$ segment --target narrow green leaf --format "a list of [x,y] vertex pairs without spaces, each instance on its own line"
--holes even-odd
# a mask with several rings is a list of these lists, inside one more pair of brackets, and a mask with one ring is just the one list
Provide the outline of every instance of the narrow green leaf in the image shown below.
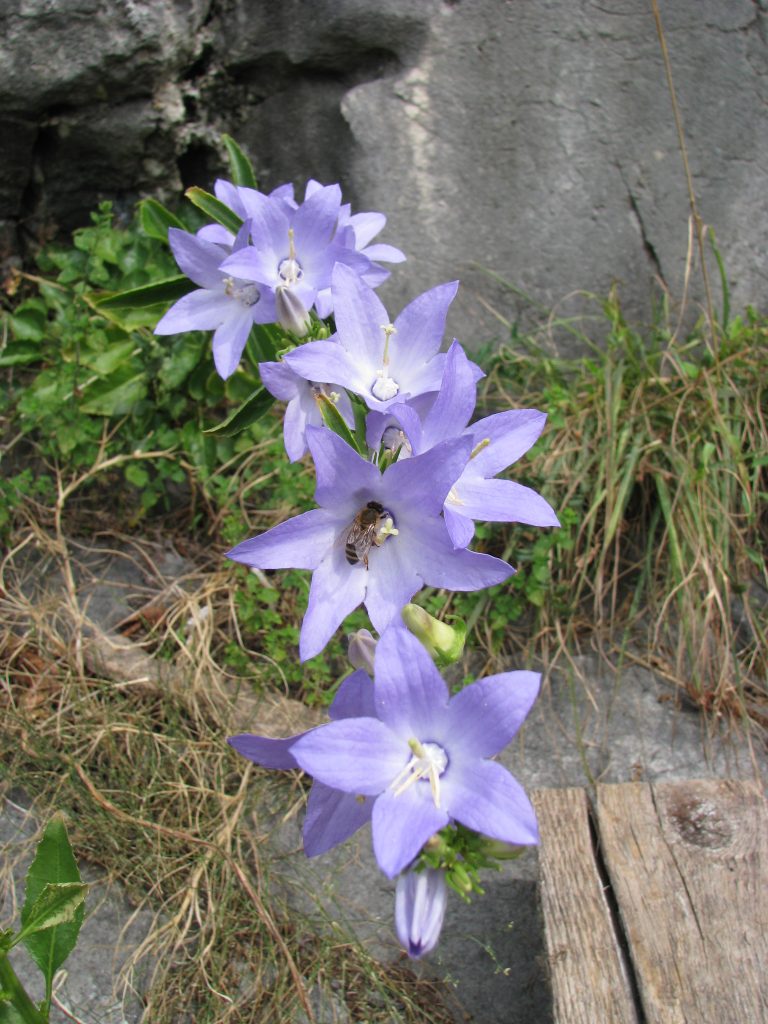
[[73,922],[78,909],[84,902],[89,886],[81,882],[67,882],[65,883],[47,883],[33,902],[21,931],[14,940],[14,945],[32,935],[57,926]]
[[187,189],[185,195],[194,205],[234,234],[238,232],[243,222],[235,213],[213,195],[196,186]]
[[168,229],[172,227],[185,230],[183,223],[167,208],[153,198],[146,198],[139,203],[139,217],[141,228],[148,236],[164,242],[168,242]]
[[280,328],[275,324],[254,324],[250,332],[246,348],[246,355],[256,369],[259,362],[275,361],[278,349],[285,344],[285,339]]
[[256,189],[257,183],[252,163],[232,137],[224,133],[221,137],[226,148],[230,166],[232,180],[234,184]]
[[329,396],[321,392],[315,396],[319,411],[327,427],[339,436],[357,452],[361,452],[357,439],[350,429],[339,411],[337,406]]
[[260,386],[250,396],[239,408],[220,424],[203,432],[206,436],[233,437],[264,416],[274,402],[273,396]]
[[179,275],[156,283],[129,290],[96,297],[92,297],[93,305],[99,310],[127,310],[152,306],[173,302],[198,287],[190,279],[183,275]]
[[[21,916],[22,928],[29,922],[36,902],[47,885],[61,883],[80,883],[81,879],[62,817],[56,814],[48,824],[38,845],[35,856],[26,877],[25,901]],[[80,904],[74,911],[73,920],[27,936],[23,941],[31,957],[43,973],[46,984],[46,1006],[50,1001],[54,974],[62,964],[75,946],[84,915],[84,903]]]

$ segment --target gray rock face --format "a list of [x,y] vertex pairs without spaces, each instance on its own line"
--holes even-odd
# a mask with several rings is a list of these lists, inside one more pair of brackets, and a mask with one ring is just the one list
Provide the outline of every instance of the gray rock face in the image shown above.
[[[251,154],[268,189],[286,180],[339,180],[357,209],[381,209],[390,219],[385,239],[405,250],[410,260],[384,287],[383,298],[393,314],[411,297],[438,282],[459,277],[464,282],[448,327],[468,345],[507,334],[491,310],[513,321],[526,310],[575,311],[562,297],[579,288],[605,294],[614,279],[631,314],[649,316],[657,278],[680,297],[688,245],[688,198],[654,22],[648,4],[617,0],[601,5],[583,0],[420,0],[288,0],[276,5],[247,0],[5,0],[0,10],[0,100],[3,159],[0,174],[0,244],[7,254],[35,235],[81,225],[100,197],[130,203],[147,192],[171,198],[183,183],[210,186],[221,165],[220,131],[230,131]],[[716,230],[736,307],[768,299],[768,273],[759,258],[768,208],[766,102],[766,8],[764,0],[667,0],[662,13],[702,216]],[[495,273],[515,289],[504,288],[484,271]]]

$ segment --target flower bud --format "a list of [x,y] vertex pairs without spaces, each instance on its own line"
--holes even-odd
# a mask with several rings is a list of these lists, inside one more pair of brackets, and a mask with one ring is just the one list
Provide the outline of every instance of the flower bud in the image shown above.
[[281,285],[275,290],[275,304],[277,319],[281,326],[298,337],[304,337],[312,324],[308,313],[300,299],[291,288]]
[[348,659],[354,668],[366,671],[371,677],[374,673],[374,655],[377,642],[368,629],[361,629],[348,636]]
[[396,885],[395,906],[395,924],[398,937],[410,958],[417,959],[431,951],[438,943],[447,904],[447,888],[443,870],[426,869],[421,871],[408,870],[398,876]]
[[407,604],[402,610],[402,618],[407,628],[421,641],[439,668],[447,667],[460,659],[463,652],[466,636],[466,625],[460,621],[455,626],[451,626],[437,619],[415,604]]

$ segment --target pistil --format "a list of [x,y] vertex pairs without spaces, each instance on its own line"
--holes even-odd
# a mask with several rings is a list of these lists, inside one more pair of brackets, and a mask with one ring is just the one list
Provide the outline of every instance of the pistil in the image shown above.
[[377,371],[376,378],[371,387],[372,394],[381,401],[386,401],[396,396],[400,389],[398,384],[389,375],[389,341],[392,334],[397,333],[394,325],[390,323],[381,326],[385,336],[381,370]]

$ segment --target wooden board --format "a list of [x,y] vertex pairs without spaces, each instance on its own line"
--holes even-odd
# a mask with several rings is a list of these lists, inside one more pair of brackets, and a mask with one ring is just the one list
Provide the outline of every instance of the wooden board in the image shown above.
[[587,795],[583,789],[553,789],[534,792],[532,796],[538,818],[541,837],[540,852],[541,899],[545,923],[545,935],[553,990],[554,1018],[558,1024],[637,1024],[638,1019],[619,944],[598,870],[589,824]]
[[597,816],[601,851],[620,910],[645,1020],[650,1024],[761,1024],[768,1021],[768,817],[763,796],[754,782],[705,780],[681,783],[608,785],[597,787]]

